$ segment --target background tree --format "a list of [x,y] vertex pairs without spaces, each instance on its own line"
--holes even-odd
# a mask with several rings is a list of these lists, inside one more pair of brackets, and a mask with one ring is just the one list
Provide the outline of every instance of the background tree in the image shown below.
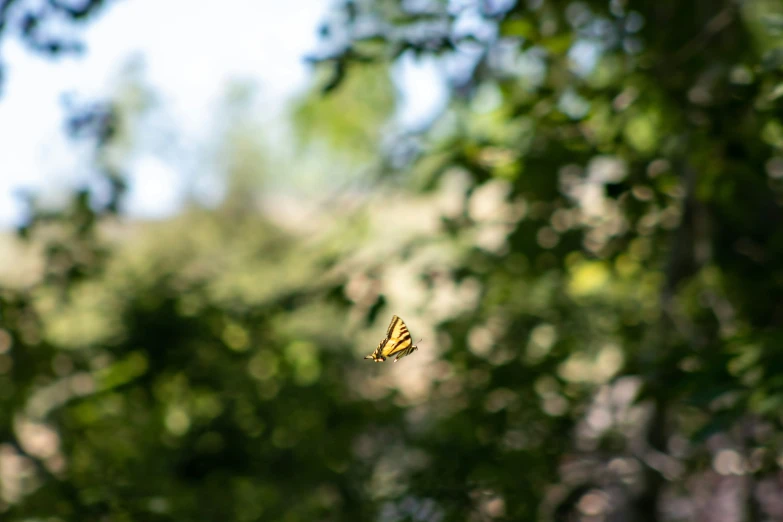
[[[0,4],[0,43],[4,39],[8,39],[11,35],[16,36],[31,50],[49,56],[56,56],[66,53],[78,53],[84,50],[80,42],[70,34],[69,30],[94,16],[103,8],[106,0],[90,0],[74,3],[68,1],[52,0],[37,2],[26,0],[2,0]],[[4,64],[0,61],[0,80],[4,75]]]
[[[556,517],[607,515],[623,520],[719,516],[697,493],[720,498],[750,519],[777,512],[769,490],[779,467],[764,458],[777,455],[779,358],[775,355],[780,291],[774,283],[780,216],[778,173],[780,141],[774,136],[779,125],[780,55],[779,5],[765,2],[624,3],[626,2],[467,2],[460,4],[347,2],[344,6],[351,43],[323,60],[339,71],[362,61],[387,59],[404,53],[435,54],[462,65],[453,79],[456,99],[437,139],[424,139],[418,165],[424,168],[420,179],[432,182],[457,168],[470,176],[471,203],[490,187],[502,185],[508,200],[526,209],[525,217],[507,227],[508,241],[493,253],[477,248],[457,277],[475,276],[482,282],[483,298],[468,323],[487,321],[483,330],[461,320],[446,326],[455,342],[446,357],[474,369],[495,352],[524,355],[485,365],[491,376],[474,396],[476,407],[453,416],[442,441],[462,441],[447,451],[458,455],[462,473],[448,473],[468,502],[465,482],[481,473],[491,483],[510,469],[523,469],[553,485],[557,461],[559,482],[540,503],[545,488],[501,480],[508,515],[532,517],[535,505]],[[482,401],[507,388],[521,402],[543,401],[538,420],[531,413],[481,411]],[[468,210],[450,223],[455,234],[466,233],[481,223]],[[502,446],[516,423],[523,434],[516,452]],[[460,420],[465,429],[485,426],[490,434],[456,437]],[[488,450],[472,463],[466,457],[482,446]]]

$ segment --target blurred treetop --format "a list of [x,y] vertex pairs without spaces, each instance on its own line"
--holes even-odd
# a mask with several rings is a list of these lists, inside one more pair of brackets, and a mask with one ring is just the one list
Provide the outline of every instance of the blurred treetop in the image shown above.
[[[26,0],[0,0],[0,42],[12,36],[16,36],[31,50],[51,57],[65,53],[78,53],[84,50],[82,44],[72,34],[74,28],[99,12],[106,2],[105,0],[88,0],[77,2],[66,0],[48,0],[41,2]],[[4,76],[4,64],[0,60],[0,81]]]

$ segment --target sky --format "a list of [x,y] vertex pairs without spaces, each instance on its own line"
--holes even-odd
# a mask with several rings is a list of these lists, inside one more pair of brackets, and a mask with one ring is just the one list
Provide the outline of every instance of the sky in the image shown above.
[[[134,57],[141,57],[145,64],[144,80],[164,100],[167,112],[186,141],[198,142],[206,134],[213,112],[228,83],[236,79],[251,80],[260,86],[260,95],[271,112],[280,111],[287,101],[307,87],[311,72],[302,57],[318,48],[317,27],[324,19],[330,4],[327,0],[291,0],[284,2],[249,0],[223,0],[219,10],[212,3],[187,0],[115,0],[84,26],[79,35],[87,50],[82,55],[52,59],[30,52],[8,34],[0,48],[7,70],[0,102],[0,181],[0,227],[6,228],[19,222],[23,208],[15,194],[21,189],[32,189],[49,195],[66,194],[67,189],[85,181],[84,166],[89,150],[67,139],[63,129],[64,116],[63,93],[73,93],[80,101],[110,96],[122,71]],[[185,172],[153,153],[136,158],[128,170],[130,190],[125,203],[128,216],[147,219],[164,218],[177,211],[191,180]],[[395,70],[395,79],[402,94],[397,120],[404,125],[415,126],[442,109],[447,91],[436,63],[404,59]]]

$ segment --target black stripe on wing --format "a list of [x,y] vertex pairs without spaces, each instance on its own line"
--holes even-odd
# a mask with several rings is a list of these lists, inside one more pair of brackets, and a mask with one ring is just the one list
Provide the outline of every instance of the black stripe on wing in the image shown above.
[[398,323],[402,322],[402,321],[397,315],[393,315],[392,319],[387,329],[386,335],[386,339],[391,339],[389,338],[395,337],[392,334],[394,330]]
[[404,335],[397,339],[393,346],[388,351],[384,350],[384,355],[388,357],[406,350],[412,345],[412,341],[409,333],[405,332]]

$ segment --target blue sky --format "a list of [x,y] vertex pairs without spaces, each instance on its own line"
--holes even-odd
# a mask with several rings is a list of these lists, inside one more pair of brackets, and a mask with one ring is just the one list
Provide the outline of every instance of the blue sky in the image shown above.
[[[0,227],[12,226],[19,218],[21,209],[14,195],[20,188],[29,188],[56,195],[84,181],[84,164],[88,151],[67,140],[63,132],[63,93],[75,93],[78,99],[88,100],[110,95],[123,67],[135,56],[144,57],[146,82],[158,93],[185,140],[199,141],[213,117],[212,110],[232,79],[251,79],[260,86],[262,100],[272,113],[284,107],[284,102],[307,87],[310,72],[301,57],[317,48],[317,29],[331,3],[324,0],[291,0],[284,2],[249,0],[223,0],[219,11],[211,3],[188,0],[128,0],[111,2],[103,13],[84,26],[80,36],[86,45],[86,53],[54,60],[29,53],[18,41],[7,37],[0,50],[8,69],[0,104],[0,189]],[[126,203],[129,216],[144,218],[162,218],[176,211],[189,176],[154,155],[147,155],[132,164],[130,171],[130,193]],[[403,94],[398,121],[413,126],[437,111],[444,101],[445,87],[434,63],[420,64],[407,59],[397,69],[396,80]]]

